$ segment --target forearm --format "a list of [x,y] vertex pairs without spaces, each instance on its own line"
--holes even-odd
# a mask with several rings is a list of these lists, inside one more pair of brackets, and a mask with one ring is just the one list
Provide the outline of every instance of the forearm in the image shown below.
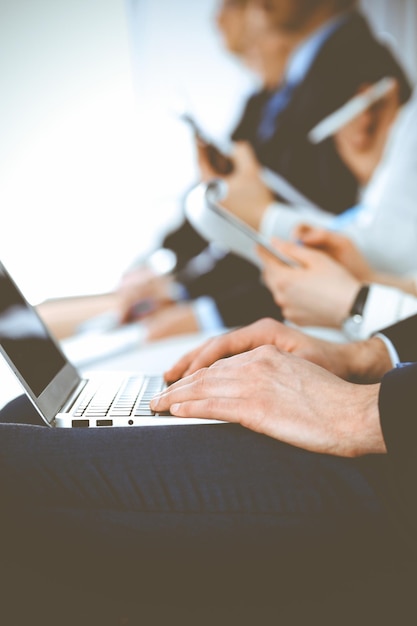
[[63,339],[77,332],[79,326],[88,320],[105,312],[118,311],[120,306],[121,300],[117,293],[104,293],[90,296],[81,296],[67,297],[47,300],[37,305],[37,310],[45,323],[57,339]]
[[386,446],[382,430],[378,402],[381,384],[372,384],[370,385],[361,385],[358,393],[352,394],[351,403],[349,409],[352,415],[351,419],[347,423],[346,440],[350,442],[351,452],[350,456],[355,457],[362,456],[368,454],[382,454],[387,452]]

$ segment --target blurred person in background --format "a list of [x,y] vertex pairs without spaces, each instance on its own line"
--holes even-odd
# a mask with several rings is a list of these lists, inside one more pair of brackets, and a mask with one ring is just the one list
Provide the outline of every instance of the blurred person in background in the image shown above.
[[[340,157],[332,138],[314,146],[308,141],[307,134],[311,127],[344,102],[360,87],[387,75],[397,77],[400,103],[406,101],[410,94],[410,86],[400,66],[389,50],[376,39],[352,0],[299,0],[292,2],[281,0],[265,3],[255,0],[247,2],[224,2],[216,22],[225,31],[224,40],[231,51],[245,57],[246,62],[258,71],[263,68],[262,87],[247,102],[240,122],[231,137],[235,141],[248,143],[261,164],[283,175],[301,191],[327,211],[339,213],[356,202],[359,186],[358,181]],[[261,280],[259,269],[241,258],[210,245],[186,222],[164,238],[161,247],[174,253],[177,262],[173,271],[161,277],[149,258],[126,273],[117,292],[117,309],[122,323],[141,317],[150,339],[199,330],[211,331],[244,324],[266,315],[282,319],[282,313]],[[198,156],[203,178],[218,176],[218,172],[212,170],[203,149],[197,144]],[[237,182],[240,169],[238,145],[235,154],[235,172],[226,178],[230,183],[233,176]],[[246,39],[246,44],[235,35],[239,31]]]
[[415,174],[417,163],[417,99],[415,96],[393,116],[389,108],[378,106],[377,116],[369,109],[336,134],[335,140],[346,161],[365,186],[360,205],[349,220],[339,229],[346,234],[301,223],[295,227],[292,235],[297,243],[276,239],[276,246],[301,264],[296,268],[288,268],[276,262],[271,256],[258,249],[264,265],[263,276],[277,303],[282,309],[285,319],[301,325],[339,327],[343,325],[348,334],[353,331],[356,336],[367,336],[378,328],[408,316],[417,310],[416,287],[417,265],[417,184]]
[[[347,165],[355,175],[361,186],[361,194],[358,204],[336,217],[319,210],[305,206],[289,207],[282,203],[276,202],[261,178],[260,166],[248,144],[241,144],[236,151],[236,161],[239,165],[233,174],[227,177],[227,196],[221,200],[224,206],[267,237],[275,236],[285,239],[300,237],[299,227],[303,223],[339,230],[350,236],[375,270],[400,274],[413,270],[415,262],[412,253],[416,243],[416,203],[417,193],[415,178],[417,135],[415,129],[417,113],[417,104],[415,96],[401,106],[397,89],[394,83],[390,92],[353,121],[335,134],[334,142]],[[398,235],[394,240],[391,235],[394,229]]]
[[[272,124],[274,131],[270,137],[259,131],[270,112],[270,103],[283,87],[272,86],[273,80],[268,79],[257,93],[249,99],[241,120],[231,138],[237,142],[246,141],[261,164],[283,174],[309,197],[337,214],[357,200],[359,181],[338,154],[338,149],[331,137],[318,145],[312,145],[306,135],[315,123],[354,94],[357,89],[386,75],[398,77],[398,102],[406,102],[411,91],[408,81],[392,54],[374,38],[364,19],[354,7],[354,2],[321,1],[288,3],[277,0],[264,7],[260,2],[248,2],[246,16],[259,36],[246,37],[251,42],[250,63],[256,58],[255,51],[265,39],[259,33],[270,33],[270,43],[276,37],[275,44],[288,47],[282,58],[280,78],[275,75],[275,82],[281,86],[291,82],[291,90],[275,109]],[[282,318],[280,307],[272,308],[269,296],[260,281],[258,269],[232,254],[224,256],[220,253],[220,258],[211,258],[203,275],[183,279],[183,299],[173,308],[163,308],[144,320],[152,337],[156,338],[173,333],[240,325],[264,315]],[[190,241],[195,241],[187,223],[165,240],[172,248],[185,250]],[[239,144],[235,153],[235,171],[224,178],[229,183],[236,179],[236,187],[245,197],[245,171],[239,179]],[[218,177],[218,173],[211,168],[203,147],[198,153],[203,179]],[[320,190],[320,197],[312,191],[311,182]],[[126,286],[135,276],[131,274],[126,276]],[[197,303],[199,298],[202,305],[199,316]],[[267,189],[269,203],[274,195]],[[237,206],[245,205],[240,195]],[[131,290],[132,300],[139,294]],[[333,202],[335,195],[344,199]]]

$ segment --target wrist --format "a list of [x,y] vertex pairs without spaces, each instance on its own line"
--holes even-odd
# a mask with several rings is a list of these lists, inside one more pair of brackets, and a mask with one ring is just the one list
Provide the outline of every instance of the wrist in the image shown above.
[[380,384],[372,384],[370,385],[362,385],[355,395],[354,400],[350,408],[353,412],[351,423],[352,423],[350,456],[355,457],[362,456],[368,454],[377,454],[386,453],[386,447],[382,431],[379,410],[379,405],[378,401],[379,397]]
[[392,368],[392,362],[387,348],[384,342],[378,337],[372,337],[371,339],[344,344],[345,361],[346,369],[346,379],[356,382],[367,383],[378,382],[383,376],[387,372]]

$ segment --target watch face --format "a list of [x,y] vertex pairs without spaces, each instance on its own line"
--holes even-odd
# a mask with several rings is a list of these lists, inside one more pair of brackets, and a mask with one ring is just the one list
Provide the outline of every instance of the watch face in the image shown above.
[[177,261],[176,254],[172,250],[161,248],[151,254],[147,262],[150,268],[158,275],[163,275],[168,274],[174,270]]
[[363,318],[360,314],[356,314],[348,318],[347,318],[343,324],[343,331],[349,339],[358,339],[360,336],[361,326]]

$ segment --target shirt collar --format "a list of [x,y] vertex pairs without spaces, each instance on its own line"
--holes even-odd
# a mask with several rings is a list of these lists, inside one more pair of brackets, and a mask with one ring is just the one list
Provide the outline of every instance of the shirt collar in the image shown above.
[[344,13],[334,17],[321,26],[297,47],[291,55],[287,64],[285,75],[286,82],[296,85],[302,82],[321,48],[327,39],[347,20],[351,13]]

